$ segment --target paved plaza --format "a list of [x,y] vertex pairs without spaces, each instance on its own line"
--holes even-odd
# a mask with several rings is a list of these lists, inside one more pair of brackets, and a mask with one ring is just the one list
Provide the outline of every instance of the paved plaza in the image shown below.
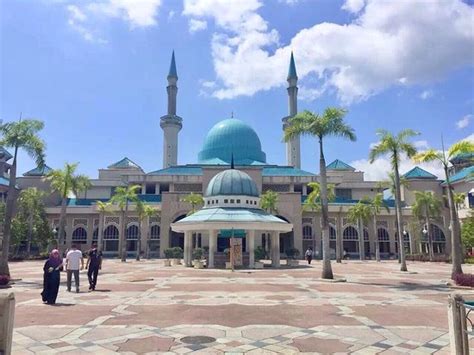
[[[240,270],[233,272],[226,270],[197,270],[180,266],[164,267],[162,260],[121,263],[117,260],[105,260],[96,291],[88,292],[86,272],[81,273],[81,293],[66,293],[65,276],[63,272],[57,306],[42,305],[40,294],[42,286],[42,262],[22,262],[10,264],[13,278],[22,278],[11,287],[0,292],[15,292],[17,303],[15,321],[13,354],[82,354],[86,353],[103,354],[167,353],[234,354],[350,353],[361,354],[450,354],[447,319],[447,296],[453,290],[446,286],[451,265],[438,263],[408,263],[410,273],[400,273],[397,261],[379,263],[351,261],[332,265],[336,276],[346,278],[348,282],[327,282],[319,279],[321,265],[318,261],[314,265],[288,269]],[[464,266],[466,272],[474,272],[472,266]]]

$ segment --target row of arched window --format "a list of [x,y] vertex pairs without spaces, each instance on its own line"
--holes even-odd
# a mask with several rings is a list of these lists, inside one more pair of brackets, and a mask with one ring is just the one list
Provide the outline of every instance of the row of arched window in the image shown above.
[[[103,236],[104,240],[119,240],[119,230],[117,226],[113,225],[109,225],[104,229]],[[87,230],[83,227],[77,227],[72,234],[72,241],[79,243],[87,243]],[[138,225],[132,224],[127,227],[126,232],[126,240],[137,240],[140,234]],[[150,228],[150,240],[156,240],[160,239],[160,225],[152,225]],[[98,240],[98,228],[95,228],[93,235],[93,239],[94,241]]]

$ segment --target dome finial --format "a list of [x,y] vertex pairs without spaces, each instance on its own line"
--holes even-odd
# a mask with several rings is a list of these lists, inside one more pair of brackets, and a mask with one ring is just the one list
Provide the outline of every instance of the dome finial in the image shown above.
[[232,152],[231,157],[231,169],[235,169],[234,164],[234,156]]
[[177,73],[176,67],[175,56],[174,49],[172,52],[171,62],[168,77],[171,77],[178,78]]
[[296,71],[296,67],[294,58],[293,51],[291,51],[290,62],[287,80],[294,79],[296,79],[297,81],[298,77]]

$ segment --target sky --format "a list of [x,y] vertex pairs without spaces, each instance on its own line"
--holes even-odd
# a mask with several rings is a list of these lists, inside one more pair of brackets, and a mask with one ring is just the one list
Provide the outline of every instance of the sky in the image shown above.
[[[183,118],[183,128],[179,134],[178,164],[195,163],[206,134],[214,124],[233,115],[252,126],[259,136],[269,163],[286,165],[285,147],[282,141],[282,119],[288,113],[287,78],[290,53],[294,52],[299,82],[298,111],[309,110],[320,113],[327,107],[347,108],[346,122],[355,129],[358,140],[354,143],[331,137],[324,143],[327,162],[340,159],[365,172],[366,180],[383,179],[389,170],[389,158],[382,158],[370,165],[367,159],[370,148],[377,140],[376,130],[382,128],[394,132],[410,127],[421,134],[412,140],[420,150],[430,147],[441,149],[441,136],[447,145],[463,139],[474,139],[474,10],[472,1],[448,0],[381,1],[369,0],[186,0],[182,1],[162,0],[2,0],[0,4],[0,119],[6,122],[22,117],[40,119],[46,124],[41,136],[47,143],[46,164],[53,168],[61,168],[65,162],[79,162],[79,172],[95,178],[99,170],[127,156],[148,172],[161,169],[163,136],[158,120],[167,112],[166,81],[172,51],[175,51],[178,74],[178,115]],[[315,139],[305,137],[302,141],[302,169],[317,173],[319,155]],[[23,173],[34,167],[34,162],[22,152],[18,172]],[[421,166],[442,178],[442,170],[435,163]],[[408,171],[414,164],[404,157],[401,166],[402,173]]]

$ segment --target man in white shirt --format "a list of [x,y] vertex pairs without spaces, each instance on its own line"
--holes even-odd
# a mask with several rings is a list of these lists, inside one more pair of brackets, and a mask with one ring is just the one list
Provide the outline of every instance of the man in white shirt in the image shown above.
[[67,282],[67,291],[70,292],[71,288],[72,274],[74,274],[75,283],[76,289],[76,293],[79,293],[79,270],[82,270],[84,266],[84,262],[82,252],[77,249],[76,245],[72,245],[71,250],[67,253],[66,258]]

